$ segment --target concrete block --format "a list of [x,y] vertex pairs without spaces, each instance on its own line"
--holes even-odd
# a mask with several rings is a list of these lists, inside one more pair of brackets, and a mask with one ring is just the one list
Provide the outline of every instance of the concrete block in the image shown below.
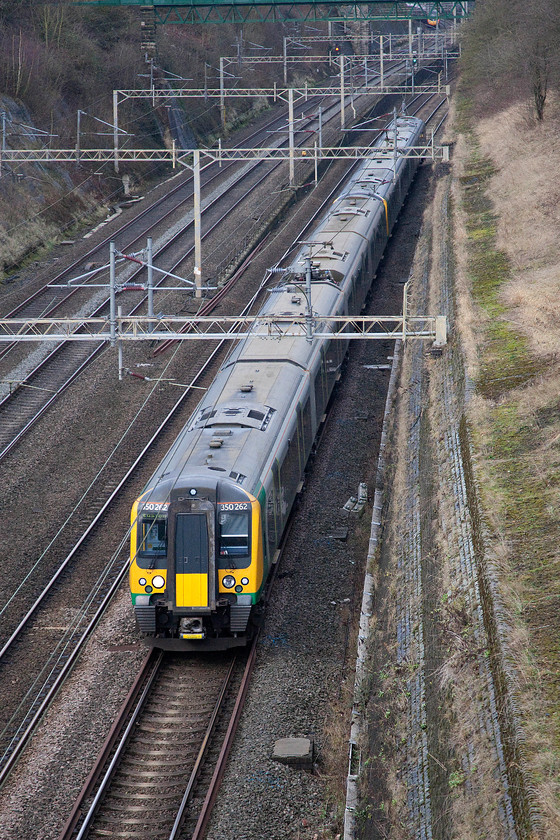
[[272,758],[277,761],[291,766],[306,769],[311,769],[313,764],[313,743],[311,739],[301,737],[297,738],[286,738],[280,739],[275,742]]

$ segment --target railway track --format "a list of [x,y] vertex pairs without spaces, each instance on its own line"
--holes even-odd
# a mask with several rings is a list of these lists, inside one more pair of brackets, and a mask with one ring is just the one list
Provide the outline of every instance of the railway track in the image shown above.
[[[104,348],[96,342],[67,342],[55,348],[32,369],[18,379],[11,373],[6,374],[15,384],[0,402],[0,461],[11,452],[24,435],[87,366]],[[52,283],[60,284],[74,272],[82,270],[88,261],[83,259],[75,262],[48,285],[10,313],[34,317],[38,315],[51,315],[77,293],[79,289],[65,290],[52,288]],[[186,224],[181,224],[155,253],[160,268],[173,273],[179,272],[194,250],[193,239],[186,246],[182,240],[187,232],[192,233],[193,221],[189,219]],[[234,195],[233,199],[217,218],[208,224],[204,235],[205,239],[217,230],[224,219],[234,212],[281,164],[261,165],[265,172],[254,180],[255,164],[246,169],[227,186],[226,192],[234,194],[241,182],[253,177],[253,181],[239,198]],[[126,314],[136,314],[145,304],[147,295],[136,293],[134,302],[127,298]],[[127,273],[126,281],[128,285],[139,284],[144,270],[141,266]],[[166,210],[158,221],[165,220],[193,196],[190,192],[187,197],[174,202],[173,207]],[[142,232],[124,246],[123,251],[130,251],[153,226],[149,228],[144,225]],[[220,194],[209,201],[202,211],[208,215],[218,201],[223,205],[224,195]],[[108,297],[101,300],[89,313],[98,316],[108,307]],[[325,112],[326,124],[338,114],[340,105],[336,104]],[[14,349],[21,359],[21,349],[9,344],[0,354],[0,360],[5,359],[10,349]],[[305,110],[312,112],[317,105],[311,101],[305,105]],[[215,173],[206,181],[207,185],[222,173]],[[213,307],[212,302],[206,306],[204,314],[209,314]],[[94,251],[87,254],[90,259],[99,253],[99,247]],[[173,189],[174,194],[185,189],[184,184]],[[262,136],[262,131],[252,135],[257,142]],[[316,120],[312,116],[308,121],[311,126]],[[147,215],[153,208],[148,208],[141,216]],[[156,282],[156,287],[164,283],[161,279]],[[131,228],[128,222],[124,230]],[[81,300],[83,306],[83,289]]]
[[[116,454],[105,464],[96,486],[91,488],[42,558],[42,565],[52,569],[52,574],[44,578],[39,569],[20,586],[0,612],[0,637],[5,640],[0,651],[0,673],[9,674],[15,661],[22,675],[18,679],[18,690],[12,702],[6,696],[0,715],[0,785],[5,781],[32,734],[37,723],[71,669],[128,568],[126,550],[127,534],[112,544],[108,561],[101,560],[107,553],[102,538],[108,532],[122,533],[122,521],[127,521],[131,495],[123,492],[140,464],[146,476],[151,471],[150,456],[156,464],[161,455],[150,455],[157,443],[160,453],[173,440],[191,412],[198,399],[191,390],[203,376],[211,377],[222,346],[206,351],[197,346],[197,364],[189,381],[190,387],[172,405],[154,434],[139,452],[139,438],[129,429],[131,450]],[[80,604],[72,621],[58,631],[51,629],[47,635],[41,630],[41,615],[58,615],[67,603]],[[329,193],[322,206],[326,205],[339,188],[339,183]],[[166,407],[166,400],[158,394],[158,411]],[[41,665],[39,671],[36,663],[38,651]],[[250,309],[258,292],[245,308]],[[39,595],[29,598],[39,588]],[[101,532],[101,544],[96,542]],[[74,576],[78,581],[71,586]]]
[[[6,698],[0,717],[2,724],[0,739],[3,753],[0,757],[0,785],[10,772],[42,714],[69,672],[127,571],[126,534],[114,544],[107,560],[103,540],[104,529],[122,531],[122,522],[128,518],[129,496],[124,491],[139,465],[144,466],[151,450],[163,439],[169,443],[181,428],[197,399],[190,388],[174,400],[166,417],[138,455],[138,438],[134,434],[112,458],[71,516],[46,550],[34,577],[29,577],[2,609],[1,626],[5,640],[0,655],[0,670],[7,674],[12,673],[17,662],[18,690],[13,698]],[[201,357],[189,385],[194,386],[204,374],[211,378],[218,353],[217,348]],[[56,623],[56,616],[63,613],[68,602],[78,606],[71,619],[62,625]],[[53,571],[45,580],[45,568]],[[6,629],[16,626],[8,638]],[[39,586],[39,596],[30,598]],[[24,609],[25,613],[19,622],[17,617]],[[164,408],[160,397],[158,407]]]
[[[67,659],[69,658],[67,653],[66,650],[63,654],[63,659]],[[42,707],[38,707],[42,710],[39,713],[39,717],[44,707],[45,706],[40,706]],[[0,653],[0,665],[1,663],[2,655],[4,652],[3,650],[1,655]],[[10,752],[10,756],[16,752],[12,751]],[[105,571],[103,571],[103,574],[105,574]],[[109,577],[107,577],[107,580],[109,580]],[[31,732],[33,727],[33,725],[31,728]],[[35,717],[37,714],[38,713],[35,713]],[[62,670],[61,668],[61,672],[62,674]],[[21,732],[21,728],[20,726],[20,730]],[[14,764],[10,765],[13,766],[13,765]],[[122,556],[121,559],[122,561]],[[101,579],[101,574],[100,577]],[[64,678],[63,676],[62,679]]]
[[[34,678],[24,692],[19,690],[17,708],[5,703],[1,739],[4,749],[0,764],[3,769],[0,782],[6,777],[43,711],[60,684],[126,571],[127,561],[124,546],[126,538],[111,550],[109,562],[102,564],[95,562],[91,567],[85,564],[84,555],[104,556],[104,550],[92,543],[95,528],[103,530],[109,508],[113,506],[116,524],[127,516],[128,495],[124,501],[125,511],[117,508],[118,498],[139,463],[146,465],[147,453],[164,433],[172,440],[184,421],[184,414],[190,412],[194,397],[189,400],[186,392],[171,408],[153,438],[148,441],[138,456],[138,438],[133,435],[137,458],[127,451],[116,454],[100,473],[98,481],[89,492],[43,558],[44,564],[54,570],[52,576],[42,582],[39,574],[31,578],[13,595],[13,604],[5,605],[1,613],[2,628],[5,642],[0,654],[0,668],[16,658],[20,665],[37,652],[37,615],[40,606],[55,614],[67,601],[82,605],[74,622],[58,635],[50,631],[46,640],[42,671],[38,674],[31,664],[23,668]],[[75,593],[69,589],[68,580],[75,568],[81,568],[88,583]],[[31,602],[29,597],[40,583],[41,589],[39,596]],[[190,384],[195,386],[203,372],[194,372]],[[328,203],[339,188],[337,184],[323,203]],[[6,629],[15,626],[16,630],[7,635]],[[18,613],[25,613],[21,621],[16,620]],[[204,365],[213,365],[210,356]],[[160,395],[158,402],[161,408],[164,401]],[[61,603],[60,607],[55,606],[57,597]],[[173,420],[180,412],[181,419]],[[24,655],[26,645],[30,653]]]
[[256,643],[243,654],[191,658],[154,652],[147,658],[76,802],[60,838],[66,840],[100,837],[129,838],[136,840],[174,839],[185,834],[194,839],[202,836],[243,705],[255,657]]

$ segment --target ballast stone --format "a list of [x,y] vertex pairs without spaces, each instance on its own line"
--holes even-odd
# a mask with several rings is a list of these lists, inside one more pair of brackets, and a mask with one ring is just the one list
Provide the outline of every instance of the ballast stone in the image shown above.
[[311,769],[313,764],[313,740],[301,737],[299,738],[286,738],[280,739],[275,742],[272,758],[277,761],[288,765],[304,769]]

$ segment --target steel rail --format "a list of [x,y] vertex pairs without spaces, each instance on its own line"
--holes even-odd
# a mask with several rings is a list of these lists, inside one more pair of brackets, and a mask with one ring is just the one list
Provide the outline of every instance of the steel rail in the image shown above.
[[[254,638],[245,669],[241,685],[216,766],[196,826],[190,840],[202,840],[211,815],[212,809],[217,797],[226,766],[227,759],[229,755],[244,705],[252,672],[255,664],[258,638],[258,633]],[[168,840],[176,840],[180,821],[178,814],[177,825],[177,830],[174,829],[170,835]]]
[[[235,665],[237,660],[233,659],[220,694],[218,698],[210,721],[190,776],[177,813],[173,827],[169,836],[169,840],[176,840],[188,803],[201,770],[202,766],[210,741],[210,739],[215,729],[219,713],[223,705],[226,693],[232,678]],[[242,682],[242,688],[244,687],[247,673],[246,668]],[[256,636],[252,646],[252,652],[256,647],[257,637]],[[234,714],[239,704],[236,702]]]
[[102,767],[106,764],[118,738],[121,726],[120,722],[129,718],[135,705],[142,686],[144,685],[152,668],[158,669],[162,658],[151,649],[146,656],[136,677],[113,723],[95,764],[88,776],[76,801],[60,836],[60,840],[70,840],[74,833],[75,828],[81,816],[82,803],[89,795],[101,773]]
[[[138,720],[151,690],[157,672],[154,668],[154,672],[142,693],[132,713],[129,721],[119,740],[112,759],[104,775],[94,799],[85,816],[75,840],[83,840],[96,814],[120,760],[126,748],[130,735]],[[224,678],[202,741],[181,802],[175,823],[177,826],[184,813],[189,797],[200,771],[211,737],[214,732],[219,713],[223,706],[224,700],[232,678],[237,660],[235,656],[232,660]],[[163,661],[164,656],[162,651],[157,666]],[[176,836],[173,830],[171,837]],[[107,751],[104,747],[102,755]],[[58,840],[63,840],[64,834]]]
[[[0,463],[48,409],[74,381],[91,362],[93,357],[100,353],[104,346],[102,345],[95,348],[92,354],[83,361],[52,395],[48,401],[42,405],[39,409],[17,433],[5,447],[0,450]],[[56,347],[31,374],[35,375],[54,358],[60,348]],[[0,408],[9,401],[5,399],[0,402]],[[31,375],[26,378],[25,383],[30,379]]]

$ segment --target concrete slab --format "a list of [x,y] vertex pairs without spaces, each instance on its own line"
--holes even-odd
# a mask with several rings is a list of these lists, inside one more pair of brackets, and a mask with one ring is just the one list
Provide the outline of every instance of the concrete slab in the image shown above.
[[280,739],[275,742],[272,758],[277,761],[288,765],[304,769],[311,769],[313,764],[313,740],[302,737],[297,738],[286,738]]
[[348,531],[349,531],[348,527],[342,526],[334,529],[326,536],[329,538],[334,539],[342,541],[346,541],[348,536]]

